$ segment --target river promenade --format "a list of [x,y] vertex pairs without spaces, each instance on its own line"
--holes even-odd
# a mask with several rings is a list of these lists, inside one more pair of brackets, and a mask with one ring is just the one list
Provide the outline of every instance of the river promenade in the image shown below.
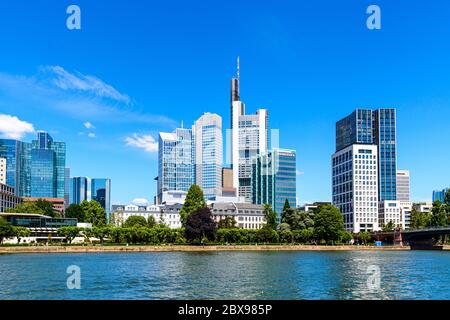
[[[407,251],[411,250],[409,246],[384,246],[380,247],[370,246],[341,246],[299,245],[212,245],[204,246],[182,245],[161,245],[157,246],[147,245],[136,245],[124,246],[126,245],[104,246],[99,245],[93,246],[74,246],[4,246],[0,247],[0,254],[27,253],[91,253],[114,252],[205,252],[234,251]],[[446,246],[443,250],[450,250],[450,246]]]

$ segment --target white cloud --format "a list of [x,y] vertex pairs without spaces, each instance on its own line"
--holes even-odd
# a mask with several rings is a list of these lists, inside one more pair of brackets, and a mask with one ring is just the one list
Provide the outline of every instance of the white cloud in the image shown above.
[[94,133],[88,133],[88,135],[86,135],[90,138],[96,138],[96,134]]
[[134,133],[132,137],[126,137],[125,140],[127,145],[143,149],[147,152],[151,152],[150,153],[159,151],[158,150],[158,142],[150,135],[139,135],[135,133]]
[[296,174],[297,176],[305,174],[304,173],[304,172],[297,170],[296,169]]
[[88,92],[100,97],[108,98],[128,104],[130,103],[130,98],[125,94],[121,93],[113,87],[94,76],[88,75],[84,75],[78,72],[74,73],[70,73],[60,66],[48,66],[41,69],[54,75],[52,82],[58,87],[63,90],[68,90]]
[[133,200],[132,203],[136,205],[146,205],[150,202],[147,199],[143,198],[137,198]]
[[20,139],[28,133],[33,133],[35,132],[34,128],[32,124],[21,120],[14,116],[4,114],[0,114],[0,132],[1,136],[5,138],[16,139]]
[[62,67],[42,67],[37,74],[32,76],[14,75],[0,72],[0,104],[26,108],[30,106],[38,106],[35,112],[47,111],[58,112],[70,117],[86,121],[86,119],[111,123],[139,123],[157,125],[174,128],[178,123],[167,116],[149,113],[144,111],[125,95],[114,93],[118,91],[95,78],[106,86],[108,90],[90,86],[83,81],[83,77],[74,75],[65,71]]
[[85,128],[90,129],[95,129],[95,126],[90,122],[86,122],[83,124]]

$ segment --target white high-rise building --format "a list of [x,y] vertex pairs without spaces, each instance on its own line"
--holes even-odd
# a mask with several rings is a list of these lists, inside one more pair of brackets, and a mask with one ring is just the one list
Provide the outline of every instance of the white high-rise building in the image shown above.
[[231,124],[232,152],[233,186],[237,192],[237,197],[245,197],[246,201],[251,203],[252,199],[251,181],[252,171],[252,159],[257,156],[266,154],[268,150],[268,113],[266,109],[259,109],[254,115],[246,115],[245,110],[245,105],[240,98],[240,66],[238,57],[237,72],[237,76],[231,79]]
[[223,156],[222,119],[219,115],[210,113],[205,113],[194,123],[193,130],[195,145],[195,178],[196,184],[200,186],[204,192],[205,198],[209,200],[221,195],[222,183],[222,160]]
[[397,200],[407,202],[411,201],[410,200],[410,172],[407,170],[397,170],[397,191],[396,189],[397,195]]
[[356,233],[363,231],[375,231],[379,230],[378,204],[378,157],[376,145],[354,144],[336,152],[332,157],[332,186],[333,204],[339,208],[343,216],[345,229]]

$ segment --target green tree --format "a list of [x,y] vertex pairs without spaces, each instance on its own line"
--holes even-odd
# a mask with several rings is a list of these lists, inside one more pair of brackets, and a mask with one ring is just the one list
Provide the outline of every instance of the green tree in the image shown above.
[[91,234],[95,237],[99,239],[100,243],[101,244],[103,245],[105,238],[106,238],[110,235],[112,227],[93,227],[91,231]]
[[432,227],[444,227],[448,226],[448,218],[446,209],[444,205],[438,200],[433,203],[433,205],[430,223]]
[[139,227],[143,227],[148,225],[147,221],[144,217],[140,216],[130,216],[125,222],[123,225],[124,228]]
[[85,200],[81,203],[81,207],[83,210],[85,218],[85,222],[90,223],[94,226],[100,227],[101,226],[105,226],[106,224],[106,212],[105,210],[97,201],[93,200],[89,201]]
[[213,241],[215,238],[216,229],[216,225],[213,219],[209,208],[205,207],[206,208],[200,208],[195,212],[189,215],[187,218],[185,230],[185,235],[186,239],[190,242],[197,242],[206,240]]
[[74,238],[79,236],[81,231],[81,229],[77,227],[63,227],[59,229],[58,230],[58,235],[59,235],[65,238],[68,243],[71,244]]
[[39,199],[35,202],[37,207],[41,209],[44,213],[44,215],[46,215],[52,217],[60,217],[60,213],[53,208],[53,204],[50,202],[44,199]]
[[283,231],[291,231],[291,228],[289,224],[287,223],[281,223],[281,224],[277,226],[279,227],[277,227],[280,232]]
[[279,241],[279,237],[277,233],[273,228],[266,224],[266,225],[257,231],[257,239],[259,242],[266,243],[276,243]]
[[13,213],[21,213],[36,214],[45,215],[45,212],[38,206],[37,206],[36,202],[25,202],[23,203],[18,205],[14,208],[10,208],[6,210],[6,212]]
[[314,216],[314,233],[317,240],[324,240],[328,243],[330,241],[336,241],[340,239],[341,234],[344,229],[343,220],[340,210],[336,207],[332,205],[323,205],[325,206],[320,206],[318,212]]
[[14,236],[14,231],[12,225],[5,220],[4,218],[0,217],[0,244],[2,244],[4,239],[10,238]]
[[20,243],[21,239],[25,237],[28,237],[30,233],[30,231],[28,228],[24,227],[13,227],[13,232],[15,237],[17,238],[17,242]]
[[80,205],[76,204],[70,204],[68,208],[65,211],[65,217],[68,218],[75,218],[79,221],[77,222],[85,222],[85,216],[83,208]]
[[295,210],[290,222],[291,230],[299,230],[311,228],[314,226],[314,213],[312,212],[307,212],[299,210]]
[[157,223],[156,224],[156,220],[153,215],[150,215],[147,220],[147,225],[149,228],[153,228],[156,227]]
[[281,223],[288,223],[291,227],[293,223],[293,219],[295,212],[295,211],[290,205],[288,199],[286,199],[285,202],[284,206],[282,210],[281,217]]
[[272,209],[272,208],[270,204],[265,204],[264,207],[264,214],[266,222],[266,225],[272,229],[273,230],[275,230],[277,226],[276,218],[276,214]]
[[425,212],[420,212],[415,209],[417,208],[413,208],[411,214],[410,230],[411,229],[419,229],[429,227],[431,224],[431,213]]
[[343,231],[341,234],[341,239],[342,243],[346,244],[351,243],[349,242],[353,240],[353,235],[352,233],[347,231]]
[[236,228],[236,222],[234,218],[235,217],[228,216],[223,219],[221,219],[218,223],[217,229],[232,229]]
[[364,231],[365,232],[360,232],[359,237],[362,242],[366,245],[367,245],[367,243],[371,240],[372,236],[370,232]]
[[204,199],[204,195],[203,192],[199,186],[194,183],[189,189],[187,193],[185,201],[180,211],[180,218],[183,226],[186,225],[187,219],[190,215],[196,212],[200,209],[206,207],[206,203]]
[[395,225],[393,221],[392,220],[390,221],[382,227],[382,231],[385,232],[390,232],[394,231],[395,227]]

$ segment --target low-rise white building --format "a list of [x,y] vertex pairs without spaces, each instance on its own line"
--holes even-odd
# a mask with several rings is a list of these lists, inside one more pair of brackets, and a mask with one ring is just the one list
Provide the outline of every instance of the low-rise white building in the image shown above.
[[379,225],[381,229],[390,222],[392,221],[395,226],[405,230],[405,223],[403,213],[401,206],[400,201],[395,201],[388,200],[384,201],[379,201]]
[[[128,205],[113,205],[112,222],[117,226],[122,226],[130,216],[139,216],[143,217],[147,220],[152,215],[157,223],[162,222],[170,228],[181,228],[180,211],[183,204],[177,203],[173,204],[155,205],[146,206]],[[216,223],[225,218],[231,216],[236,222],[236,227],[247,229],[260,229],[265,223],[264,209],[262,205],[256,205],[244,203],[222,202],[213,202],[208,205],[211,211],[213,219]]]

